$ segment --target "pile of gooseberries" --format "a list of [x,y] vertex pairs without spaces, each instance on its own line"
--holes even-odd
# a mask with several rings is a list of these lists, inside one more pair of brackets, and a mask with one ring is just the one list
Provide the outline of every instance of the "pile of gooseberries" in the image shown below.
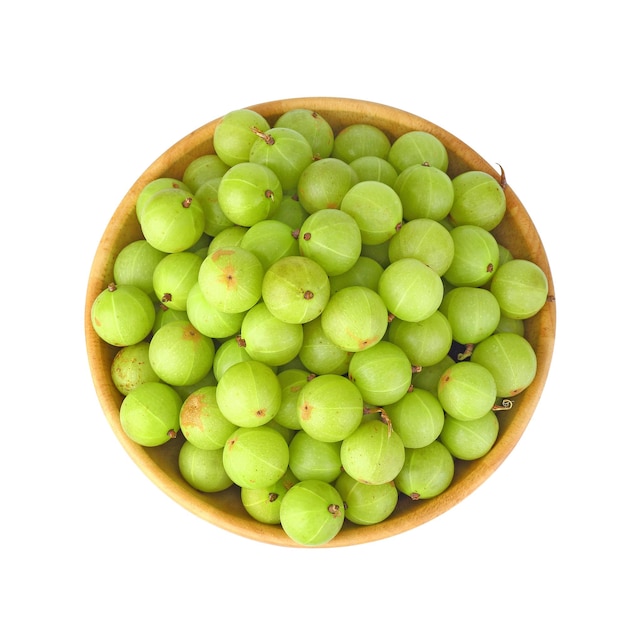
[[492,233],[506,213],[505,180],[477,170],[448,176],[448,154],[440,139],[424,131],[409,131],[394,140],[370,123],[354,123],[336,132],[318,112],[294,108],[272,123],[250,108],[225,114],[214,131],[214,150],[191,161],[180,179],[163,177],[146,183],[136,200],[136,215],[144,237],[125,246],[114,260],[113,280],[92,303],[91,320],[97,336],[117,349],[111,368],[112,381],[121,394],[120,421],[124,432],[133,442],[150,448],[183,437],[177,464],[188,485],[207,494],[238,487],[243,508],[257,522],[280,525],[296,545],[317,546],[330,542],[347,522],[365,526],[383,522],[394,512],[401,496],[417,501],[437,497],[452,484],[456,463],[485,457],[499,438],[498,414],[533,382],[537,369],[537,356],[524,334],[524,321],[538,313],[548,298],[548,280],[543,270],[529,259],[515,258]]

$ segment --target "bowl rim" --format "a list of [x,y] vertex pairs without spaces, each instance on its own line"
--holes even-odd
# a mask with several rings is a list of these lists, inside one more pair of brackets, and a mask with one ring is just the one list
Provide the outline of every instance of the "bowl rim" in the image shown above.
[[[170,442],[158,451],[141,447],[130,440],[122,430],[119,420],[119,406],[122,398],[107,375],[115,348],[103,343],[95,333],[91,324],[91,307],[94,300],[107,284],[107,277],[112,275],[113,251],[137,238],[136,216],[131,208],[144,184],[166,172],[182,174],[185,165],[196,157],[212,151],[212,134],[224,116],[220,116],[184,136],[154,160],[137,179],[115,209],[98,244],[89,273],[84,307],[84,328],[88,362],[96,394],[104,414],[116,437],[133,461],[154,484],[172,499],[192,513],[216,526],[246,538],[279,546],[300,547],[288,538],[280,526],[263,524],[245,515],[233,515],[229,510],[233,495],[220,506],[218,497],[199,493],[186,484],[174,480],[155,459],[173,461],[178,448]],[[323,548],[362,544],[394,536],[413,529],[432,520],[458,504],[484,483],[511,453],[533,416],[547,381],[556,338],[556,300],[553,279],[545,248],[530,216],[509,184],[505,188],[507,211],[503,224],[494,230],[496,237],[505,233],[507,220],[516,224],[519,236],[524,233],[533,246],[524,255],[541,266],[548,280],[549,294],[545,305],[531,321],[534,346],[538,364],[535,379],[523,394],[523,401],[513,411],[505,429],[488,455],[463,465],[462,478],[456,479],[446,491],[378,524],[345,528]],[[408,130],[426,130],[441,140],[455,157],[456,162],[451,161],[450,175],[463,166],[484,171],[498,178],[500,174],[481,156],[452,133],[417,115],[389,105],[360,99],[322,96],[289,98],[245,106],[260,113],[272,122],[285,111],[299,108],[316,111],[331,122],[335,131],[349,122],[334,123],[335,117],[375,124],[396,137]],[[511,245],[520,244],[512,234]]]

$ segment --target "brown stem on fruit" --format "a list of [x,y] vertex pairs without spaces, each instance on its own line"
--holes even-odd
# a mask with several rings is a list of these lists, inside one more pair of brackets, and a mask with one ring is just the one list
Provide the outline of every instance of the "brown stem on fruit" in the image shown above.
[[510,410],[513,406],[513,401],[509,399],[503,399],[501,405],[494,405],[492,409],[494,411],[503,411]]
[[236,337],[236,341],[239,347],[246,347],[246,342],[244,338],[240,335],[237,335]]
[[493,263],[489,263],[486,270],[488,273],[492,273],[494,271],[494,267]]
[[268,497],[269,502],[273,502],[278,499],[278,495],[279,496],[277,493],[271,492]]
[[388,431],[388,436],[390,437],[393,429],[391,420],[385,410],[381,407],[372,407],[364,406],[363,411],[364,415],[374,414],[375,413],[379,414],[380,418],[383,423],[387,425]]
[[174,430],[172,429],[168,431],[167,435],[168,435],[170,439],[175,439],[177,436],[177,432]]
[[159,301],[159,308],[163,311],[165,312],[166,311],[169,309],[167,305],[165,305],[165,303],[161,301],[160,303]]
[[416,492],[414,492],[410,494],[410,496],[411,500],[416,501],[420,499],[420,494]]
[[293,238],[297,240],[298,239],[300,234],[300,230],[298,229],[294,229],[296,230],[292,230],[291,234]]
[[272,190],[271,189],[267,189],[264,194],[267,199],[274,200],[274,194]]
[[183,208],[189,208],[191,205],[193,197],[186,197],[181,204]]
[[471,343],[470,343],[466,345],[465,346],[465,350],[457,356],[457,360],[462,361],[467,359],[470,358],[473,352],[475,345]]
[[267,133],[262,131],[256,127],[252,127],[251,129],[255,135],[262,139],[265,143],[269,145],[273,145],[275,144],[275,140],[272,136]]
[[308,290],[304,292],[303,296],[305,300],[310,300],[314,297],[314,293],[312,291]]
[[388,323],[390,323],[394,320],[395,316],[393,313],[389,312],[388,315]]
[[166,303],[171,302],[172,298],[172,297],[171,293],[164,293],[162,299],[161,297],[161,301],[162,303]]
[[117,290],[117,285],[113,282],[112,282],[108,284],[107,289],[108,290],[111,292],[113,292]]
[[328,510],[334,518],[340,517],[341,513],[341,506],[336,504],[331,504],[328,506]]
[[428,161],[424,161],[422,164],[422,166],[429,167],[431,166],[429,162]]
[[395,231],[398,232],[400,231],[403,225],[403,223],[402,221],[395,225]]
[[507,182],[504,170],[502,166],[498,163],[496,163],[500,168],[501,172],[500,179],[499,183],[502,189],[505,189],[507,186]]
[[310,381],[314,379],[317,375],[315,373],[311,373],[306,377],[307,381]]
[[422,371],[423,367],[418,365],[412,365],[411,369],[413,374],[418,373]]
[[294,193],[291,197],[291,199],[297,202],[299,202],[299,197],[297,193]]

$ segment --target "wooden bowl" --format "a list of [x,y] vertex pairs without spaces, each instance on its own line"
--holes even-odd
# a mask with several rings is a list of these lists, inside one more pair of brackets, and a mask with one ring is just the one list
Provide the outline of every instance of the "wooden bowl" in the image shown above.
[[[114,212],[95,253],[86,293],[85,320],[86,347],[95,389],[105,415],[121,444],[142,471],[163,491],[186,509],[212,524],[244,537],[276,545],[298,547],[279,526],[265,525],[251,518],[242,506],[236,485],[221,493],[208,494],[195,491],[181,476],[177,463],[178,451],[184,439],[182,435],[160,447],[145,448],[134,443],[126,436],[120,425],[119,410],[123,397],[114,386],[109,372],[116,349],[101,341],[91,326],[90,313],[92,302],[112,279],[114,261],[121,248],[143,237],[135,213],[135,200],[145,184],[158,177],[181,178],[186,167],[193,159],[213,151],[212,140],[219,118],[190,133],[161,155],[135,182]],[[447,491],[432,499],[417,502],[401,494],[396,511],[382,523],[371,526],[358,526],[346,521],[342,531],[325,547],[338,547],[375,541],[413,529],[439,516],[468,496],[496,470],[518,442],[533,415],[545,385],[553,352],[556,322],[554,287],[546,253],[539,235],[529,215],[511,187],[505,187],[507,211],[502,223],[492,233],[516,257],[532,260],[542,268],[549,281],[548,301],[537,315],[525,322],[526,337],[535,349],[539,366],[534,381],[516,400],[511,410],[499,412],[500,430],[498,439],[490,452],[483,458],[469,462],[458,461],[454,479]],[[274,101],[247,107],[259,112],[272,124],[284,112],[296,108],[316,110],[337,130],[354,123],[370,123],[384,130],[392,140],[407,131],[422,130],[432,133],[444,143],[450,156],[448,173],[451,177],[466,170],[482,170],[496,177],[500,175],[482,157],[453,135],[423,118],[386,105],[353,99],[325,97],[311,97]]]

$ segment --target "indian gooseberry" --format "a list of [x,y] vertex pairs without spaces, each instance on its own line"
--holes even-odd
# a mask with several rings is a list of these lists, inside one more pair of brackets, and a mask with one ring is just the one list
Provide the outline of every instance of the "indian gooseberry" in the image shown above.
[[219,158],[227,165],[231,167],[239,163],[248,161],[251,147],[257,137],[249,128],[255,127],[261,131],[269,130],[270,124],[261,114],[251,109],[244,109],[232,110],[221,118],[214,131],[213,143],[214,149]]
[[449,450],[453,457],[463,460],[471,461],[484,456],[489,452],[495,443],[499,430],[499,422],[495,413],[491,411],[480,418],[469,421],[460,421],[447,414],[438,440]]
[[221,177],[205,181],[195,192],[194,196],[196,200],[202,207],[204,214],[204,233],[210,236],[214,237],[222,231],[234,225],[234,224],[223,212],[219,204],[218,197],[218,193]]
[[148,381],[132,389],[123,399],[120,408],[120,423],[123,430],[128,437],[137,444],[148,447],[159,446],[175,438],[180,428],[179,417],[182,400],[176,391],[170,385],[160,382]]
[[272,169],[261,164],[252,162],[242,162],[231,167],[222,177],[219,185],[217,198],[219,205],[225,216],[237,225],[248,227],[265,219],[271,218],[274,211],[282,200],[283,192],[279,179]]
[[334,486],[340,494],[344,502],[346,519],[357,525],[366,526],[379,523],[388,518],[396,508],[399,496],[398,491],[393,481],[379,485],[365,484],[358,481],[343,471],[335,481]]
[[286,127],[298,131],[308,141],[311,146],[314,158],[317,160],[326,158],[331,155],[334,143],[334,131],[332,127],[322,115],[315,111],[307,109],[297,108],[284,112],[275,122],[274,127]]
[[224,491],[233,485],[233,481],[225,470],[222,457],[223,453],[223,448],[212,449],[200,448],[192,444],[189,440],[185,440],[179,451],[178,460],[178,466],[181,474],[185,481],[198,491],[211,493]]
[[173,188],[177,189],[181,189],[188,193],[192,192],[190,188],[180,179],[171,177],[162,177],[152,180],[143,186],[137,197],[135,209],[137,218],[140,224],[142,218],[143,210],[151,197],[157,192],[165,189],[169,189]]
[[151,332],[155,319],[156,313],[154,303],[148,294],[138,286],[128,285],[118,285],[112,282],[93,301],[90,312],[91,323],[97,335],[104,341],[114,346],[121,347],[137,343],[145,339]]
[[432,315],[418,322],[405,321],[396,317],[390,325],[388,337],[389,341],[399,346],[406,354],[412,365],[421,368],[433,366],[441,361],[449,352],[453,343],[452,329],[447,318],[440,310],[436,310]]
[[273,420],[279,424],[295,431],[300,430],[301,426],[298,414],[298,406],[297,408],[299,394],[302,389],[313,377],[308,371],[300,368],[287,368],[277,373],[277,377],[281,388],[281,401],[280,406]]
[[216,398],[218,406],[223,415],[231,422],[240,427],[252,428],[264,425],[274,417],[280,406],[282,390],[276,374],[267,364],[254,360],[245,360],[232,365],[224,371],[217,383]]
[[439,222],[447,217],[453,205],[454,197],[454,190],[452,181],[445,171],[444,171],[426,162],[409,166],[400,172],[393,186],[394,189],[402,201],[404,220],[408,222],[415,219],[426,218]]
[[141,229],[145,239],[155,248],[166,253],[185,251],[194,245],[200,238],[204,231],[204,212],[202,207],[194,198],[192,194],[180,188],[172,188],[156,192],[149,199],[143,209],[141,220]]
[[515,319],[527,319],[538,313],[546,302],[548,295],[548,281],[545,273],[536,263],[521,258],[511,260],[500,266],[493,276],[489,287],[491,292],[497,300],[503,315]]
[[506,211],[506,197],[500,182],[491,175],[483,171],[472,170],[461,173],[452,179],[453,193],[453,201],[449,214],[450,221],[455,225],[471,224],[479,226],[489,231],[493,230],[501,221]]
[[186,251],[167,254],[156,266],[153,273],[153,288],[158,300],[163,303],[169,308],[177,310],[186,310],[188,294],[197,282],[198,274],[203,260],[195,253]]
[[422,165],[426,163],[447,173],[448,166],[448,154],[445,145],[434,135],[425,131],[414,130],[403,133],[391,145],[387,158],[399,173],[412,165]]
[[450,324],[453,339],[460,344],[476,344],[493,333],[498,325],[501,314],[497,299],[487,288],[466,287],[462,286],[451,289],[444,295],[440,311],[444,313]]
[[362,422],[357,429],[342,441],[340,455],[344,470],[358,482],[376,485],[387,483],[394,480],[400,471],[405,461],[405,448],[399,435],[385,423],[377,419]]
[[241,343],[237,336],[234,336],[221,342],[217,348],[214,359],[213,370],[216,380],[219,380],[227,369],[234,364],[244,361],[248,361],[252,359]]
[[394,167],[384,158],[378,156],[367,155],[358,157],[350,162],[350,166],[357,172],[358,181],[371,180],[382,182],[393,188],[397,179],[398,174]]
[[306,211],[310,214],[319,210],[331,208],[335,209],[339,208],[347,191],[359,181],[356,173],[349,164],[339,159],[329,157],[319,160],[315,160],[303,170],[298,182],[297,195],[300,203]]
[[151,246],[144,238],[130,243],[121,250],[115,259],[113,269],[114,283],[137,286],[151,296],[154,292],[153,285],[153,274],[156,266],[167,254]]
[[267,270],[270,266],[283,257],[297,255],[299,251],[297,237],[294,232],[286,223],[273,219],[267,219],[252,225],[244,234],[240,242],[240,246],[254,253],[262,263],[263,269]]
[[395,484],[399,492],[404,494],[414,500],[424,500],[432,498],[444,492],[451,485],[455,470],[454,459],[450,452],[438,439],[423,448],[406,449],[406,456],[405,463],[395,479]]
[[228,313],[238,313],[246,311],[258,302],[261,297],[261,287],[264,273],[262,264],[255,254],[239,246],[224,246],[210,253],[202,263],[198,275],[198,281],[202,293],[209,302],[220,311]]
[[370,180],[355,183],[345,194],[340,205],[340,209],[353,217],[359,227],[363,244],[376,245],[388,241],[394,235],[401,225],[402,221],[402,203],[400,198],[393,188],[382,182]]
[[153,336],[150,342],[149,354],[150,365],[161,380],[174,386],[186,386],[194,384],[206,376],[211,370],[215,352],[215,345],[212,339],[199,332],[189,321],[173,321],[162,326]]
[[364,405],[362,395],[356,386],[346,377],[334,374],[323,374],[315,377],[302,387],[296,404],[300,427],[312,437],[325,442],[335,442],[343,440],[357,429],[362,420]]
[[349,363],[353,353],[342,349],[326,336],[321,323],[321,316],[303,324],[303,341],[298,355],[300,360],[307,370],[317,375],[331,373],[342,375],[348,372]]
[[224,229],[214,236],[213,237],[208,246],[206,256],[208,256],[220,249],[226,247],[233,247],[240,246],[241,241],[248,228],[237,225],[233,225]]
[[348,377],[359,390],[365,402],[377,406],[383,406],[400,400],[408,391],[411,385],[413,369],[408,357],[400,347],[386,340],[382,340],[370,348],[354,353],[349,363]]
[[209,337],[216,339],[223,339],[231,337],[239,332],[246,312],[224,312],[215,307],[204,295],[197,279],[189,291],[186,302],[186,312],[189,320],[200,332]]
[[289,444],[289,466],[296,478],[300,481],[311,479],[316,479],[330,483],[334,482],[340,474],[342,470],[340,455],[341,442],[328,442],[319,440],[312,437],[304,430],[298,430]]
[[180,424],[180,430],[188,441],[196,447],[203,449],[222,449],[226,441],[238,427],[225,418],[218,407],[216,396],[216,385],[202,387],[194,391],[184,400],[179,414]]
[[427,319],[436,311],[441,304],[444,292],[444,287],[441,278],[435,271],[420,260],[410,257],[406,257],[391,262],[384,270],[379,280],[378,287],[378,292],[390,313],[404,321],[417,322]]
[[360,255],[352,267],[342,274],[329,277],[331,293],[331,295],[345,287],[350,286],[364,286],[372,290],[376,291],[378,287],[378,283],[384,268],[374,259],[366,256]]
[[271,366],[279,366],[287,364],[297,356],[303,344],[303,326],[298,323],[288,323],[276,317],[270,310],[264,301],[260,301],[244,314],[239,337],[242,345],[253,359]]
[[416,258],[428,266],[440,276],[446,272],[452,262],[454,254],[454,242],[448,229],[438,221],[428,218],[416,218],[405,223],[389,242],[388,256],[391,262],[407,257]]
[[454,363],[442,374],[438,384],[438,398],[445,412],[460,420],[472,420],[483,416],[494,407],[497,395],[497,386],[493,375],[487,368],[471,359]]
[[445,280],[454,286],[482,286],[492,279],[499,266],[499,250],[497,241],[491,233],[479,226],[469,224],[456,226],[449,231],[454,243],[454,254],[451,264],[443,276]]
[[361,249],[361,234],[359,226],[354,218],[349,214],[343,211],[334,209],[322,209],[310,215],[304,222],[299,230],[297,243],[300,254],[316,261],[324,270],[329,277],[344,273],[353,267],[360,255]]
[[149,350],[149,344],[146,340],[141,342],[123,347],[116,352],[111,365],[111,377],[114,384],[118,391],[125,396],[134,388],[148,381],[160,381],[158,376],[151,367],[148,356]]
[[195,194],[202,185],[208,181],[220,178],[229,169],[229,165],[223,162],[219,156],[215,154],[203,154],[192,160],[186,167],[182,176],[182,182]]
[[310,214],[304,209],[299,200],[297,194],[291,195],[287,195],[283,194],[283,199],[273,214],[273,219],[284,223],[289,226],[292,232],[299,230],[302,224]]
[[381,129],[374,125],[367,123],[353,123],[342,128],[335,136],[333,148],[331,156],[342,160],[349,163],[360,157],[369,156],[374,156],[382,159],[386,159],[391,145],[391,141],[388,137]]
[[351,286],[342,289],[335,293],[329,300],[321,314],[321,322],[322,328],[327,337],[342,350],[355,352],[369,348],[380,341],[384,336],[388,327],[388,310],[381,296],[374,290],[361,286]]
[[274,484],[284,475],[288,468],[289,460],[289,449],[288,444],[282,435],[276,430],[266,425],[250,427],[240,427],[229,437],[223,449],[222,458],[225,471],[235,484],[252,489],[259,488],[265,488]]
[[413,388],[411,392],[407,393],[398,401],[384,407],[393,428],[402,440],[405,448],[418,448],[426,446],[438,438],[443,428],[445,416],[443,408],[437,398],[430,392],[422,388]]
[[305,137],[299,131],[285,127],[275,127],[265,131],[255,128],[250,129],[257,137],[250,149],[249,158],[250,162],[264,165],[273,171],[277,176],[284,193],[295,193],[300,175],[305,168],[313,162],[313,149]]
[[328,276],[322,267],[314,260],[305,256],[294,255],[281,258],[269,267],[262,278],[261,293],[264,302],[271,313],[282,322],[300,324],[305,323],[319,316],[325,308],[330,296],[330,285]]
[[303,546],[320,546],[329,542],[338,534],[344,524],[345,514],[343,500],[333,485],[320,480],[310,479],[295,484],[284,494],[280,510],[280,522],[285,533],[296,543]]
[[537,356],[532,346],[527,339],[517,333],[504,332],[494,334],[486,338],[474,347],[471,361],[489,370],[495,381],[497,396],[507,398],[513,397],[519,394],[531,384],[537,374]]
[[286,473],[275,483],[263,488],[250,488],[244,487],[240,488],[240,494],[243,507],[250,516],[263,524],[276,525],[280,524],[280,507],[285,494],[297,481],[291,470],[287,469]]

